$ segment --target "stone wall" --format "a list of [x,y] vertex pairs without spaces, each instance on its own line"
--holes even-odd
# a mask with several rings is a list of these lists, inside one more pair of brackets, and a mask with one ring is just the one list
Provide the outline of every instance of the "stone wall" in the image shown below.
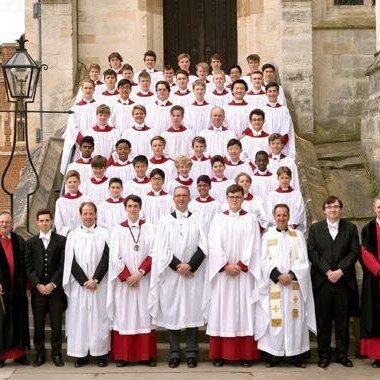
[[343,141],[360,139],[360,129],[361,115],[364,103],[367,97],[368,79],[364,74],[367,67],[373,60],[373,54],[375,47],[375,16],[372,3],[365,1],[365,5],[359,6],[333,7],[331,0],[325,0],[320,2],[313,2],[313,45],[314,103],[314,137],[316,141]]

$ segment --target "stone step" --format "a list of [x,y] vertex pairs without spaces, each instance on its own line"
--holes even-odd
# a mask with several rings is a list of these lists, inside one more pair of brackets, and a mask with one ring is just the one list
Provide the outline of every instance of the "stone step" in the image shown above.
[[335,160],[339,160],[352,157],[357,157],[362,155],[362,149],[360,141],[349,141],[347,142],[336,142],[332,143],[316,144],[315,148],[318,159]]
[[353,169],[364,168],[364,160],[362,156],[355,156],[353,157],[343,158],[338,160],[330,159],[319,159],[319,164],[322,169]]

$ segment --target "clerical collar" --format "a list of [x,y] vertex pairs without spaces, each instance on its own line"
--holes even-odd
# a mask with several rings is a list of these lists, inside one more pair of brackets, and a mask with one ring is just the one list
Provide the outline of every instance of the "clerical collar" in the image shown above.
[[132,228],[140,228],[141,224],[140,222],[140,218],[139,218],[134,222],[133,222],[128,218],[127,217],[127,222],[129,227]]
[[327,218],[326,221],[327,221],[327,225],[330,227],[334,228],[338,228],[339,226],[340,219],[339,219],[336,221],[335,222],[331,221]]
[[46,233],[45,233],[41,231],[40,231],[39,235],[39,239],[45,239],[49,241],[50,241],[51,237],[52,230],[51,229]]
[[180,211],[176,209],[175,211],[177,219],[187,219],[189,215],[189,211],[187,210],[183,212]]
[[282,233],[286,233],[288,230],[288,228],[282,230],[276,227],[276,231]]
[[96,224],[94,223],[92,226],[88,227],[87,227],[83,225],[81,225],[81,228],[84,232],[89,233],[94,233],[95,231]]

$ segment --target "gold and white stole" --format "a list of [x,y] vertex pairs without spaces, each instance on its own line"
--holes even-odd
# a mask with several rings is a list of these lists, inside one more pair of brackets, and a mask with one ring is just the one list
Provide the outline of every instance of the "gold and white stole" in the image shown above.
[[[271,282],[270,289],[270,302],[271,324],[272,327],[278,327],[282,326],[282,315],[281,292],[281,288],[280,284]],[[275,268],[278,266],[279,258],[279,249],[278,251],[279,243],[278,235],[276,232],[276,227],[269,229],[268,233],[267,246],[269,253],[269,258]],[[292,318],[297,318],[299,314],[300,289],[298,281],[292,281],[291,285],[292,313]],[[291,247],[291,262],[294,263],[298,255],[298,244],[296,231],[289,229],[287,233],[289,237],[291,237],[290,241]]]

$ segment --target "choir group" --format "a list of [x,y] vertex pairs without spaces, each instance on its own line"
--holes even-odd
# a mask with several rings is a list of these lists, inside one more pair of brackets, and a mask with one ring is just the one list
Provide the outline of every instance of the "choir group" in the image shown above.
[[[273,64],[260,65],[260,56],[252,54],[247,57],[249,72],[243,76],[239,65],[232,66],[225,74],[219,54],[211,55],[210,64],[203,62],[196,64],[196,76],[190,73],[190,56],[184,52],[178,56],[178,71],[168,65],[161,71],[155,70],[156,54],[149,50],[143,55],[144,67],[135,73],[116,51],[108,56],[109,67],[101,77],[99,64],[90,65],[89,77],[83,81],[65,131],[61,170],[65,177],[65,193],[56,202],[54,221],[50,210],[41,210],[36,214],[40,233],[25,243],[26,275],[31,285],[34,322],[35,367],[45,363],[45,316],[50,313],[52,354],[55,365],[63,365],[61,352],[63,311],[66,310],[67,355],[75,357],[75,367],[84,366],[93,355],[100,367],[108,365],[109,350],[119,368],[138,361],[154,367],[157,354],[156,327],[167,329],[170,348],[169,368],[179,367],[183,355],[189,368],[197,367],[199,327],[205,326],[209,341],[209,357],[217,367],[237,360],[246,368],[262,358],[270,368],[285,360],[297,367],[304,367],[310,349],[309,330],[317,335],[320,368],[328,367],[332,357],[331,326],[335,324],[337,361],[347,367],[354,365],[348,357],[348,317],[359,313],[354,301],[358,298],[355,264],[359,256],[359,241],[356,226],[340,219],[341,201],[332,195],[322,204],[327,219],[311,226],[306,244],[306,214],[295,162],[295,135],[283,88],[276,81],[276,73]],[[7,277],[0,272],[3,311],[14,302],[8,298],[6,281],[21,274],[12,253],[11,215],[5,212],[0,215],[1,248],[11,270]],[[363,266],[366,274],[379,277],[380,269],[376,236],[380,229],[377,223],[366,247]],[[375,359],[374,366],[380,366],[380,333],[366,324],[368,332],[361,342],[361,353]],[[21,332],[17,344],[0,345],[0,365],[8,358],[27,364]],[[180,354],[180,330],[186,330],[186,351]],[[25,248],[13,248],[14,256]],[[21,313],[22,305],[12,306]]]

